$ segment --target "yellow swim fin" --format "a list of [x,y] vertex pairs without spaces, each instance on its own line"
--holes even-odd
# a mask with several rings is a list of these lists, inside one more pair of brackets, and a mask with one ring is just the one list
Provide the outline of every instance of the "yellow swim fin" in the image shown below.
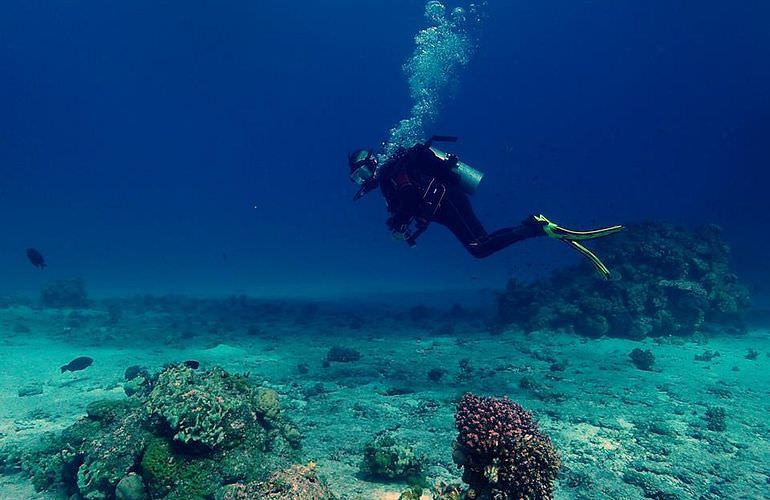
[[620,225],[609,226],[609,227],[590,230],[580,231],[565,228],[551,221],[541,213],[533,216],[534,220],[542,225],[547,235],[553,238],[577,241],[589,240],[604,237],[616,233],[624,229],[624,226]]
[[533,215],[534,221],[542,226],[543,231],[550,237],[563,241],[587,258],[594,266],[604,279],[610,279],[611,274],[609,270],[597,255],[579,242],[581,241],[595,239],[611,235],[623,230],[624,226],[620,225],[616,225],[608,227],[583,231],[578,231],[565,228],[551,221],[542,214]]

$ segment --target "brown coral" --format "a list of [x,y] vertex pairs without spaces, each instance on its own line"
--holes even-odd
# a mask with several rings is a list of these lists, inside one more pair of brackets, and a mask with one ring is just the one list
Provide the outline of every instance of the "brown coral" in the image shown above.
[[518,404],[507,399],[478,397],[471,394],[465,394],[459,403],[455,418],[459,434],[456,441],[454,457],[456,463],[463,468],[463,479],[475,494],[488,495],[502,500],[515,499],[538,499],[547,500],[552,498],[553,484],[560,466],[560,459],[549,438],[541,433],[531,415]]

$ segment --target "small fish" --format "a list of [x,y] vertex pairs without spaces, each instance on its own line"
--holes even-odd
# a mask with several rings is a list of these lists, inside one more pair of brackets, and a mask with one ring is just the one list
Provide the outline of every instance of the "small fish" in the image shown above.
[[86,356],[81,356],[74,359],[67,364],[61,367],[61,372],[70,371],[77,371],[85,369],[90,366],[95,361],[91,358]]
[[37,249],[33,248],[26,248],[26,254],[28,259],[36,268],[43,269],[47,267],[47,265],[43,256]]
[[183,365],[192,369],[195,370],[199,368],[200,364],[197,360],[188,360],[183,362]]

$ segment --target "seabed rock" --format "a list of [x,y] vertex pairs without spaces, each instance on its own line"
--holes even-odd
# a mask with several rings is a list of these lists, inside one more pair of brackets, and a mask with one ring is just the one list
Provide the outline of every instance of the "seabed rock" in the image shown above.
[[135,473],[130,473],[118,482],[115,494],[116,500],[145,500],[148,498],[145,490],[145,485],[140,476]]

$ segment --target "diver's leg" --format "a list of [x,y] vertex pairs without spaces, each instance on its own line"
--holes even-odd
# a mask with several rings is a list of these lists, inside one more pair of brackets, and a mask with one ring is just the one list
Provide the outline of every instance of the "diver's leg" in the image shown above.
[[500,229],[488,235],[485,239],[472,243],[468,249],[476,258],[483,258],[493,254],[513,244],[523,240],[539,236],[543,236],[543,232],[540,229],[533,231],[531,227],[524,225]]
[[475,251],[479,242],[485,240],[488,235],[485,229],[475,215],[466,194],[454,188],[450,187],[442,201],[438,211],[434,216],[432,220],[447,227],[471,254],[476,256]]
[[470,254],[477,258],[484,258],[519,241],[545,234],[540,226],[523,224],[519,226],[501,229],[488,234],[474,213],[467,195],[459,190],[450,189],[442,202],[441,208],[435,216],[435,221],[449,228]]
[[542,229],[538,228],[534,228],[523,223],[522,225],[500,229],[490,234],[486,243],[487,250],[490,254],[498,251],[520,241],[544,235]]

